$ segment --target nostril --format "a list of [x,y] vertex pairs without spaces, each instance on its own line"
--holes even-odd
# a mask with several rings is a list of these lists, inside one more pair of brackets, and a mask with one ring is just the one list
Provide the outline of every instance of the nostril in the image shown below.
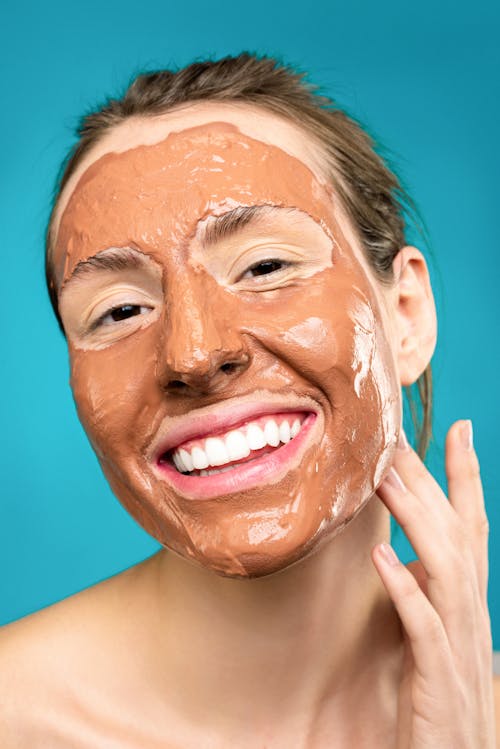
[[[249,356],[245,354],[238,358],[227,361],[229,352],[221,351],[215,353],[214,357],[207,357],[194,362],[189,362],[189,368],[169,367],[164,380],[162,376],[162,389],[172,393],[177,392],[183,395],[189,391],[198,392],[207,392],[213,387],[220,387],[225,380],[219,378],[222,374],[235,376],[245,370],[250,360]],[[167,379],[168,375],[177,375],[178,379]]]
[[173,389],[182,389],[188,386],[187,385],[187,384],[179,380],[173,380],[168,383],[168,388]]
[[229,373],[233,372],[236,368],[237,367],[236,363],[232,362],[229,362],[224,364],[219,368],[225,373]]

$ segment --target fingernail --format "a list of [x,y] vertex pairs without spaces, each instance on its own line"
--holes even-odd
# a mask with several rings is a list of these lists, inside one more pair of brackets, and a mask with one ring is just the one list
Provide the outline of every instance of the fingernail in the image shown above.
[[394,567],[399,564],[399,560],[396,554],[391,545],[384,542],[384,543],[380,544],[380,551],[383,558],[386,563],[390,566]]
[[395,469],[391,467],[386,477],[385,476],[385,481],[391,486],[396,489],[402,492],[407,492],[406,488],[401,478]]
[[460,429],[460,434],[462,445],[468,452],[472,451],[473,447],[473,431],[472,424],[471,420],[465,420]]
[[397,447],[401,450],[408,450],[409,446],[408,439],[407,441],[406,435],[403,429],[401,428],[399,435]]

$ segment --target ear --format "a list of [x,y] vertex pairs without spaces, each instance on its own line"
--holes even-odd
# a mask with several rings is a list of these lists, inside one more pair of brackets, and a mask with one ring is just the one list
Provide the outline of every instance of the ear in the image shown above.
[[437,323],[434,299],[431,287],[428,269],[424,256],[416,247],[407,246],[402,248],[394,260],[393,265],[395,281],[395,306],[398,343],[397,356],[401,385],[406,386],[413,384],[423,372],[429,363],[435,348],[437,335]]

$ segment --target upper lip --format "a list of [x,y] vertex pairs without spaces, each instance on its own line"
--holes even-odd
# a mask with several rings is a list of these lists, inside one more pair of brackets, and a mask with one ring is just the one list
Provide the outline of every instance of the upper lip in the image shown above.
[[307,396],[299,396],[293,393],[287,394],[261,391],[252,393],[245,397],[233,398],[211,406],[194,410],[182,416],[166,417],[162,422],[151,444],[146,452],[146,457],[156,462],[160,457],[177,446],[191,439],[202,438],[211,434],[225,431],[242,422],[268,414],[290,411],[308,411],[318,413],[319,409],[317,402]]

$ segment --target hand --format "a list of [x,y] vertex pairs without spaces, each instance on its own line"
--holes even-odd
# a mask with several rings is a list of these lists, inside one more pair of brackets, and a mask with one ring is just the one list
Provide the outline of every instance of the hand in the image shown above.
[[404,530],[419,559],[405,566],[399,561],[389,545],[379,544],[372,551],[372,560],[400,617],[404,639],[403,676],[400,686],[396,749],[495,749],[491,632],[487,601],[488,560],[487,553],[488,526],[477,457],[472,446],[472,427],[469,421],[458,421],[450,428],[446,441],[446,473],[448,482],[449,500],[402,435],[390,473],[376,492]]

